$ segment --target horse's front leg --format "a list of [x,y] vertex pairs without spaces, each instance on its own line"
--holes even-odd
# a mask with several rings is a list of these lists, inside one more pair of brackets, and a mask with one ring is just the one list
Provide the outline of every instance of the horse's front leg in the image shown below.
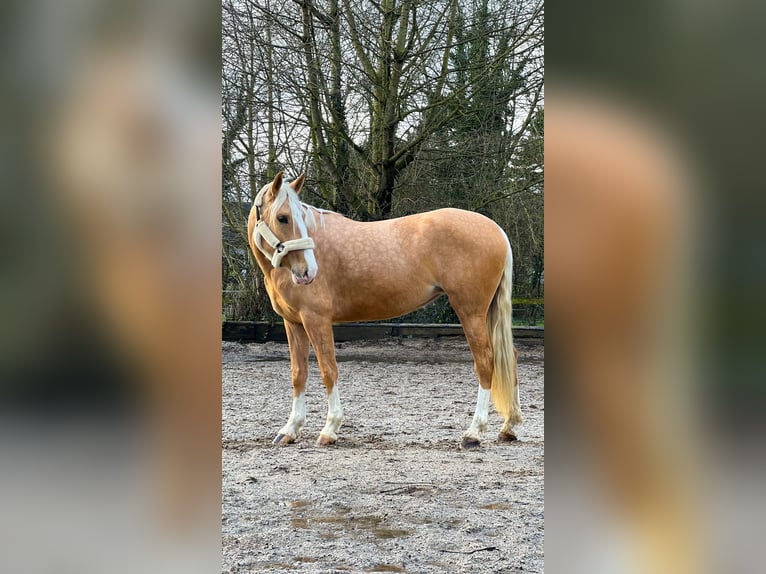
[[317,446],[327,446],[337,442],[337,433],[343,421],[343,411],[340,400],[337,385],[338,371],[336,362],[332,324],[329,319],[313,317],[304,317],[304,324],[317,358],[320,371],[328,396],[328,413],[325,425],[321,432],[317,441]]
[[295,441],[306,420],[306,404],[305,391],[308,372],[308,362],[309,340],[306,332],[302,324],[285,321],[290,353],[293,394],[292,410],[286,425],[281,428],[273,441],[275,445],[285,446]]

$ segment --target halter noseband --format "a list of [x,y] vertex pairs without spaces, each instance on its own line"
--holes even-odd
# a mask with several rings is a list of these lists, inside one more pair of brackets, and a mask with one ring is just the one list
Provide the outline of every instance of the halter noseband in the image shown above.
[[[261,217],[261,209],[263,202],[263,196],[268,187],[260,191],[256,197],[254,203],[256,210],[257,222],[254,229],[253,236],[254,241],[259,250],[270,260],[273,267],[278,269],[282,260],[289,252],[308,249],[313,249],[315,246],[313,239],[309,237],[304,237],[283,242],[278,239]],[[265,240],[268,245],[274,250],[272,254],[268,253],[262,244],[262,240]]]

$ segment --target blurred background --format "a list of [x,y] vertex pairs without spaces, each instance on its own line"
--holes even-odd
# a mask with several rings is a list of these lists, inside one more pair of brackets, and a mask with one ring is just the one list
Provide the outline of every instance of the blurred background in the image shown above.
[[2,32],[2,185],[0,214],[3,256],[0,305],[0,461],[0,571],[11,572],[210,572],[219,568],[220,531],[220,6],[201,2],[147,1],[34,0],[2,3]]
[[553,572],[762,572],[766,559],[756,533],[763,531],[763,359],[763,194],[760,161],[766,79],[762,67],[764,8],[763,3],[654,1],[637,3],[547,2],[546,56],[547,72],[546,194],[547,362],[546,566]]

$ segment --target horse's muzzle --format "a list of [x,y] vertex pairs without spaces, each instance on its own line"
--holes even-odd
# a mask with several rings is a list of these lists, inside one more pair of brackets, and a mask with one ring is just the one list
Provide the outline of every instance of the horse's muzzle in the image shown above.
[[307,272],[302,275],[298,275],[294,272],[292,272],[292,280],[295,284],[300,285],[307,285],[313,282],[315,275],[312,275]]

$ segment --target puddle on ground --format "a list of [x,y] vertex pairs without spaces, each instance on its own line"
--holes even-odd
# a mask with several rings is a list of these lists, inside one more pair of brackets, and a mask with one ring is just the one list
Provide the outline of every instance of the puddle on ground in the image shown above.
[[410,535],[410,531],[402,529],[377,528],[372,531],[376,537],[384,539],[389,539],[405,537]]
[[306,518],[294,518],[290,520],[291,527],[298,529],[305,529],[309,528],[309,520]]
[[374,514],[354,516],[350,514],[351,508],[337,505],[335,513],[321,514],[307,507],[312,505],[312,501],[302,500],[293,500],[290,505],[296,514],[290,521],[291,527],[295,529],[317,529],[321,538],[325,540],[332,540],[348,534],[370,533],[381,539],[392,539],[410,536],[412,531],[400,528],[390,528],[385,523],[383,517]]
[[256,565],[260,567],[267,568],[272,568],[290,570],[294,569],[294,565],[286,563],[269,561],[267,562],[262,562],[252,565]]
[[375,515],[349,516],[347,515],[328,515],[326,516],[316,516],[312,517],[313,522],[329,524],[342,524],[347,526],[351,529],[369,529],[378,525],[383,521],[382,517]]
[[508,503],[502,502],[495,502],[497,503],[492,503],[478,507],[481,509],[494,510],[511,510],[512,506]]
[[434,519],[428,516],[419,517],[418,515],[418,517],[414,517],[411,519],[414,523],[422,525],[429,525],[434,523]]
[[364,570],[367,572],[407,572],[404,568],[400,566],[388,564],[377,564]]
[[339,535],[329,531],[324,531],[319,534],[320,539],[325,540],[335,540],[339,538]]

